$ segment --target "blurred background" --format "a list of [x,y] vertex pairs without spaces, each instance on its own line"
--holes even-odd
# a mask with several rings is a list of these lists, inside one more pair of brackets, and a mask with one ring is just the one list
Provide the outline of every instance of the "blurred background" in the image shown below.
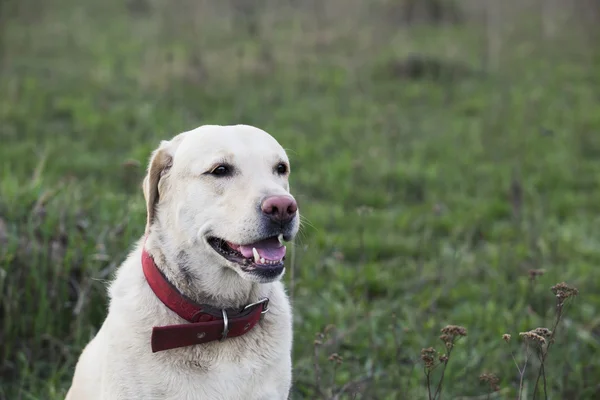
[[[443,395],[452,399],[515,398],[521,385],[524,398],[532,398],[540,362],[534,351],[522,380],[511,353],[522,368],[527,352],[518,332],[554,325],[556,298],[549,288],[562,280],[579,289],[579,296],[566,308],[546,362],[547,399],[597,399],[600,395],[600,63],[600,3],[596,0],[114,0],[1,0],[0,9],[0,399],[63,399],[79,353],[100,326],[106,313],[106,284],[137,238],[143,234],[145,213],[140,184],[150,153],[161,140],[203,124],[253,124],[268,131],[288,150],[292,163],[292,187],[305,219],[284,279],[295,308],[294,373],[293,399],[428,399],[421,349],[433,346],[441,355],[447,352],[439,331],[448,323],[464,326],[469,334],[457,342],[444,373]],[[500,381],[495,389],[479,378],[484,373],[493,373]],[[437,384],[443,367],[434,369],[430,378]],[[501,339],[505,332],[514,335],[509,344]]]

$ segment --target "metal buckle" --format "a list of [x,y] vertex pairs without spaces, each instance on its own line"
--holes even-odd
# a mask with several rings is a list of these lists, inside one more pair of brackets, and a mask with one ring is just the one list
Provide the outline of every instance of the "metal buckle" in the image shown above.
[[224,322],[224,326],[221,339],[220,340],[221,342],[225,340],[227,338],[228,330],[229,332],[228,325],[228,318],[227,313],[225,309],[222,309],[223,320]]
[[266,314],[269,310],[268,306],[269,304],[269,299],[266,297],[260,299],[256,302],[246,305],[241,311],[245,311],[249,308],[253,307],[257,305],[262,304],[263,310],[261,311],[261,315],[262,315]]

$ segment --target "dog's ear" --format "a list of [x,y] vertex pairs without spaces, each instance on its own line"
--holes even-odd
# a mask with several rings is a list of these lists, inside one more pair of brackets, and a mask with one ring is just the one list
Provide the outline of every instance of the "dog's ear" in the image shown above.
[[150,227],[154,220],[156,204],[159,202],[159,183],[164,174],[172,167],[173,157],[169,147],[170,142],[162,140],[160,146],[152,153],[148,167],[147,174],[143,182],[143,189],[147,210],[147,216],[146,233],[148,233]]

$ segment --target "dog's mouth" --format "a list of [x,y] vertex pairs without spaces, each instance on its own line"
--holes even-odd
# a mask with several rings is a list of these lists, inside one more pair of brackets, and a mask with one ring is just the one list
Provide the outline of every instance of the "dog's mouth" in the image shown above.
[[286,253],[286,248],[283,244],[283,235],[279,235],[248,244],[236,244],[219,238],[213,237],[208,238],[208,242],[215,251],[227,260],[241,265],[244,269],[261,268],[272,268],[283,267]]

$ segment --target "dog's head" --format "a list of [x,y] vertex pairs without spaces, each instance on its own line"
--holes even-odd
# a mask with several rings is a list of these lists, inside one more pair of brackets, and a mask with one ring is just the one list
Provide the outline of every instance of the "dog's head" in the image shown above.
[[202,265],[197,268],[224,267],[232,268],[243,278],[262,283],[279,279],[283,273],[286,248],[283,242],[294,239],[299,227],[299,213],[297,203],[289,192],[289,182],[290,164],[285,151],[273,137],[260,129],[244,125],[230,126],[211,126],[207,125],[179,135],[169,141],[163,141],[153,153],[143,185],[147,208],[146,233],[150,232],[155,224],[159,224],[176,241],[198,249],[210,265]]

